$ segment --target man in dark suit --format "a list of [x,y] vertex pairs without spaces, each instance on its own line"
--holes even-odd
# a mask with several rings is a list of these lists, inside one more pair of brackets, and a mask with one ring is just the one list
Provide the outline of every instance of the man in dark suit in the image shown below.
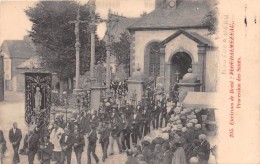
[[200,148],[200,152],[204,153],[203,160],[208,161],[210,156],[210,145],[208,141],[206,139],[207,136],[204,134],[200,134],[199,136],[199,140],[201,143],[199,147]]
[[15,121],[13,124],[13,128],[10,129],[9,134],[9,140],[12,145],[14,152],[13,161],[12,159],[13,164],[19,163],[20,161],[20,160],[18,152],[20,144],[20,142],[22,138],[22,134],[21,130],[17,127],[17,123]]
[[43,141],[40,145],[39,153],[40,153],[39,155],[41,164],[50,164],[51,158],[52,158],[52,154],[54,146],[51,142],[50,144],[49,138],[48,136],[44,136]]
[[86,114],[86,112],[82,112],[80,117],[78,121],[79,132],[84,135],[90,132],[90,120],[91,116]]
[[77,129],[74,130],[75,140],[74,145],[73,145],[77,160],[77,164],[81,164],[81,162],[82,152],[84,151],[85,141],[83,134],[79,133],[79,130]]
[[100,139],[99,141],[102,147],[103,154],[102,161],[104,162],[107,157],[107,151],[109,143],[109,138],[111,130],[109,127],[109,123],[108,122],[104,122],[102,125],[101,130],[99,133],[100,133]]
[[60,142],[62,149],[62,163],[64,163],[65,159],[66,156],[67,164],[69,164],[71,163],[71,161],[72,147],[74,143],[75,139],[74,133],[71,133],[69,129],[68,128],[67,126],[65,129],[65,133],[63,133],[61,137]]
[[165,122],[165,126],[164,127],[166,127],[167,123],[167,116],[166,101],[164,100],[161,101],[161,105],[160,120],[160,128],[162,128],[163,126],[163,119]]
[[132,138],[132,143],[138,144],[137,143],[137,142],[139,134],[139,125],[141,118],[140,114],[135,110],[134,111],[134,112],[132,116],[131,115],[130,123],[132,126],[132,136],[131,134]]
[[91,130],[88,136],[88,147],[87,151],[88,159],[88,164],[91,164],[91,152],[92,154],[95,159],[96,163],[99,163],[99,160],[95,152],[96,148],[96,142],[98,138],[97,137],[97,133],[95,129],[96,127],[96,125],[91,125]]
[[130,140],[131,130],[131,126],[129,120],[129,118],[128,120],[125,116],[123,122],[122,136],[121,141],[122,145],[122,149],[125,151],[128,149],[130,149]]
[[157,101],[156,105],[152,108],[154,110],[152,111],[153,113],[154,118],[152,122],[153,126],[153,129],[158,129],[159,121],[160,112],[161,112],[160,102]]
[[150,126],[151,120],[150,122],[151,118],[151,115],[150,117],[151,113],[149,109],[148,111],[147,105],[145,108],[144,106],[144,109],[142,113],[142,117],[143,125],[141,133],[142,131],[145,137],[148,133],[150,133]]
[[93,125],[95,125],[95,127],[98,127],[99,123],[99,118],[97,114],[97,112],[98,111],[94,110],[92,116],[91,114],[91,118],[90,123]]
[[120,140],[120,133],[122,129],[122,121],[120,116],[115,112],[114,111],[111,115],[111,129],[112,127],[111,133],[111,137],[112,139],[110,145],[110,155],[113,155],[114,153],[114,143],[116,140],[117,146],[118,144],[119,153],[122,153],[122,148]]
[[33,129],[29,129],[29,131],[27,137],[26,142],[28,146],[28,162],[29,164],[33,164],[34,159],[35,155],[38,151],[39,137],[34,131]]

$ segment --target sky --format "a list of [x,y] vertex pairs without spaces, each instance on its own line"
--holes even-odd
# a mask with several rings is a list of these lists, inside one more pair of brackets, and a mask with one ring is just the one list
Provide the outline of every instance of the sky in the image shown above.
[[[31,29],[32,24],[24,12],[28,7],[33,7],[37,2],[37,0],[31,1],[26,0],[20,1],[0,0],[0,46],[3,40],[22,40],[24,35],[27,35],[29,30]],[[97,11],[103,19],[107,18],[107,13],[109,9],[118,14],[128,17],[139,17],[144,11],[148,13],[154,9],[155,0],[96,0],[96,7]],[[98,25],[97,34],[102,39],[105,32],[105,23]],[[85,4],[89,0],[78,0],[80,3]]]

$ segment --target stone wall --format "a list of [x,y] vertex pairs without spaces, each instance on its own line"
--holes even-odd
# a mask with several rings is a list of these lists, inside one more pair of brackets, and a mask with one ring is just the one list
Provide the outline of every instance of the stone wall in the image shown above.
[[[131,45],[132,50],[131,51],[131,74],[134,69],[134,66],[136,66],[139,64],[142,72],[144,69],[144,55],[146,47],[150,43],[156,41],[162,41],[167,38],[171,35],[178,31],[179,30],[160,30],[162,31],[156,30],[152,30],[150,31],[136,31],[136,32],[132,34],[132,40],[133,38]],[[190,32],[195,32],[201,35],[202,36],[207,38],[208,30],[204,29],[188,29],[185,31]]]

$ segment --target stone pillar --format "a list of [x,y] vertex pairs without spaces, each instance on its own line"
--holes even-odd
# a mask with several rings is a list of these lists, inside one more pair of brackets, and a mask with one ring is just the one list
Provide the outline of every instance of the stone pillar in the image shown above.
[[165,63],[165,79],[164,77],[165,81],[165,85],[164,83],[165,87],[165,93],[170,95],[171,87],[171,63]]
[[79,88],[79,83],[80,69],[80,56],[79,51],[80,53],[80,48],[81,44],[78,42],[77,41],[75,45],[76,49],[76,79],[75,90],[78,90]]
[[91,24],[90,22],[91,34],[91,55],[90,70],[90,75],[91,79],[94,79],[94,74],[95,58],[95,27],[96,29],[95,20],[95,11],[96,7],[95,4],[95,0],[90,0],[89,2],[90,8]]
[[202,84],[201,89],[202,92],[205,92],[205,77],[206,61],[206,50],[207,46],[206,48],[207,45],[201,44],[199,45],[198,46],[198,75],[199,79]]
[[106,61],[107,65],[106,70],[106,87],[108,91],[110,88],[111,75],[110,62],[111,47],[109,39],[108,38],[108,43],[106,43],[106,55],[107,53]]
[[91,111],[96,110],[96,112],[99,108],[100,103],[102,98],[102,93],[104,89],[105,91],[106,87],[100,87],[96,86],[98,87],[91,87]]
[[1,50],[0,52],[0,101],[3,101],[4,99],[4,67],[3,56],[1,54]]

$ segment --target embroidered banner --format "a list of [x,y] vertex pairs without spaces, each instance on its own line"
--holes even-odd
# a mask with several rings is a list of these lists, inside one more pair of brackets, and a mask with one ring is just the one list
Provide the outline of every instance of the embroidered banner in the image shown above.
[[51,94],[52,74],[50,73],[42,73],[34,72],[36,73],[31,72],[27,72],[29,73],[25,73],[25,120],[28,126],[29,125],[35,125],[39,127],[40,126],[44,124],[48,126],[50,118],[51,98]]

